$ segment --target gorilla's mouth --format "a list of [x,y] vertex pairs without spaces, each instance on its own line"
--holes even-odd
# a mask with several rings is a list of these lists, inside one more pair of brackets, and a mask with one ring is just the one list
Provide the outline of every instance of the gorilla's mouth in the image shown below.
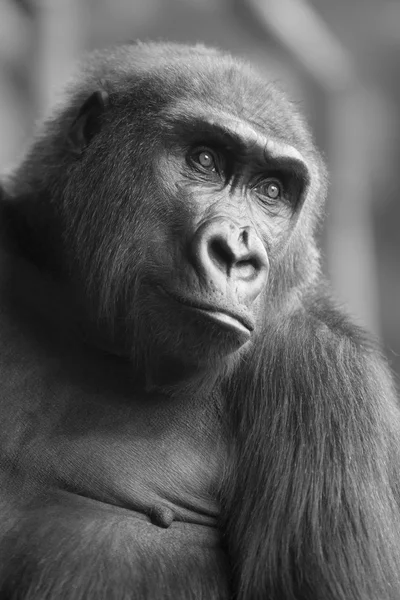
[[219,311],[214,308],[210,309],[209,308],[205,309],[197,306],[191,306],[187,305],[188,307],[206,315],[206,316],[219,323],[226,326],[231,329],[235,329],[240,331],[240,333],[248,336],[252,333],[253,328],[244,323],[243,319],[226,312]]
[[161,290],[176,302],[192,310],[203,314],[210,319],[230,329],[234,329],[242,335],[250,336],[254,329],[254,321],[247,315],[240,314],[223,307],[216,306],[206,302],[202,302],[181,296],[160,287]]

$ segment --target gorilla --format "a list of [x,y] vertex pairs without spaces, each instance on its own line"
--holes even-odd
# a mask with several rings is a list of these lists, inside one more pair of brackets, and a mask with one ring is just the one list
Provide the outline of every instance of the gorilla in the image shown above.
[[0,210],[1,235],[0,322],[0,599],[14,600],[400,600],[400,414],[391,373],[376,344],[336,306],[321,271],[316,236],[326,190],[326,171],[304,120],[284,94],[241,61],[214,49],[159,43],[136,43],[89,54],[66,89],[64,98],[42,125],[20,164],[2,179]]

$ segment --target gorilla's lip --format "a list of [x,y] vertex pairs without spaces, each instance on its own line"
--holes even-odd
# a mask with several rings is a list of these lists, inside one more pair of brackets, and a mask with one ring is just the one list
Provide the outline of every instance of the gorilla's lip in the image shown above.
[[235,322],[250,333],[254,332],[254,323],[252,319],[246,315],[240,314],[223,307],[214,305],[206,302],[202,302],[176,294],[160,286],[160,289],[178,303],[192,309],[207,313],[211,316],[229,326],[229,321],[232,320],[232,326]]
[[252,330],[244,323],[242,318],[238,318],[236,315],[234,316],[229,312],[213,309],[212,310],[196,307],[187,307],[198,312],[203,313],[209,318],[221,325],[231,330],[233,329],[242,336],[245,335],[245,337],[250,337]]

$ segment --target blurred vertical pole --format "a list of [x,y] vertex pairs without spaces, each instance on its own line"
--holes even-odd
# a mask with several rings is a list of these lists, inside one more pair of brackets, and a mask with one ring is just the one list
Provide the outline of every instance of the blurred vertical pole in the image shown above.
[[71,72],[74,64],[85,48],[86,42],[86,31],[88,7],[86,0],[35,0],[35,18],[36,50],[34,74],[32,84],[35,88],[35,95],[37,102],[37,112],[40,116],[53,104],[59,90],[65,83]]
[[342,92],[337,92],[328,96],[329,153],[332,178],[328,203],[329,223],[327,234],[328,267],[335,292],[345,301],[350,311],[378,336],[380,332],[379,317],[379,299],[377,285],[377,261],[372,219],[372,179],[376,146],[380,146],[380,135],[377,129],[378,123],[372,110],[368,91],[359,86],[353,86]]

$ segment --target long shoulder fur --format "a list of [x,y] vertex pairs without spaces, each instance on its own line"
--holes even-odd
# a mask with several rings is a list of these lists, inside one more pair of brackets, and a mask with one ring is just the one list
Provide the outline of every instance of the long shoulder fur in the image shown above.
[[225,507],[228,517],[225,528],[232,559],[239,599],[332,600],[398,600],[400,592],[400,530],[399,507],[400,455],[400,415],[392,380],[384,360],[365,334],[332,306],[330,300],[322,296],[293,313],[273,318],[263,337],[263,348],[243,365],[243,371],[229,390],[227,400],[233,422],[233,468]]

